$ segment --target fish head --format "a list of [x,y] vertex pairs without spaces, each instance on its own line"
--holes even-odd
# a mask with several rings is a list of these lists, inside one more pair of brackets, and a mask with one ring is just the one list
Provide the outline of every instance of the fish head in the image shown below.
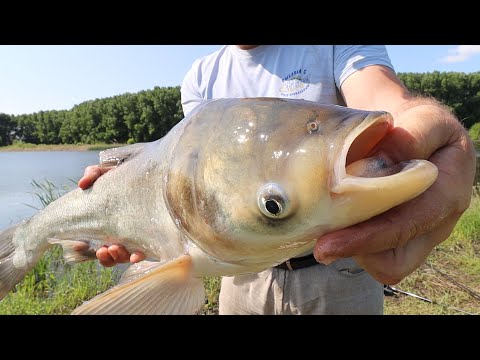
[[221,99],[210,101],[198,107],[189,117],[171,157],[164,194],[171,214],[186,237],[212,257],[225,262],[256,264],[264,267],[281,262],[312,248],[316,239],[325,233],[363,221],[418,195],[431,185],[436,177],[436,167],[426,161],[414,161],[398,166],[384,177],[386,164],[381,159],[365,160],[370,151],[393,128],[393,119],[389,113],[357,110],[335,105],[326,105],[310,101],[269,98],[250,98],[246,99]]

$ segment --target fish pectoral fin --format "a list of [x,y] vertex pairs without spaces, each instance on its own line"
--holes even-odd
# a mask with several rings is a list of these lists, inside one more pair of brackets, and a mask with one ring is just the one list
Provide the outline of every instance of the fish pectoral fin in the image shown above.
[[138,143],[134,144],[121,147],[108,149],[100,152],[100,166],[102,167],[113,166],[117,166],[129,159],[133,157],[143,149],[145,145],[144,143]]
[[193,278],[191,274],[192,262],[190,255],[183,255],[169,262],[152,267],[143,274],[117,286],[97,296],[74,310],[72,314],[93,315],[156,315],[179,314],[195,314],[205,302],[205,296],[202,278]]
[[139,277],[143,275],[150,270],[160,265],[160,263],[156,261],[151,261],[146,260],[130,265],[126,271],[122,275],[119,281],[119,284],[123,284]]
[[52,238],[47,241],[51,244],[58,244],[62,246],[63,250],[63,256],[66,262],[71,263],[77,263],[92,260],[96,260],[96,250],[90,247],[90,243],[86,241],[76,240],[64,240],[56,239]]

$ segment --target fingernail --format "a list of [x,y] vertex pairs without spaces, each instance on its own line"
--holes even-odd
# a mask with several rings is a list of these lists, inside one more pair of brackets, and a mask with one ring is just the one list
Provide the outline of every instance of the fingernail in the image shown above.
[[332,256],[322,256],[321,254],[319,255],[318,253],[314,255],[317,261],[318,262],[325,265],[328,265],[332,263],[338,259],[338,257]]
[[338,259],[337,257],[326,257],[322,259],[319,261],[325,265],[329,265]]

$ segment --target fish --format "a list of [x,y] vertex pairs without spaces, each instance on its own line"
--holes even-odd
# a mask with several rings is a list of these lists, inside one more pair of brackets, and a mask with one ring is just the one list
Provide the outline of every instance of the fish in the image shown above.
[[374,155],[376,146],[394,127],[392,115],[384,111],[367,111],[297,99],[263,98],[226,98],[206,101],[178,123],[160,140],[109,149],[100,153],[100,166],[115,166],[87,189],[75,189],[54,201],[29,219],[0,232],[0,299],[15,287],[51,246],[61,245],[66,261],[74,263],[96,259],[95,253],[102,245],[122,244],[129,252],[140,251],[146,254],[146,260],[130,266],[117,285],[77,307],[72,314],[196,314],[204,304],[205,296],[202,278],[206,276],[230,276],[264,271],[289,259],[312,251],[316,240],[324,234],[365,221],[421,194],[433,184],[438,174],[437,166],[426,160],[414,159],[395,164]]

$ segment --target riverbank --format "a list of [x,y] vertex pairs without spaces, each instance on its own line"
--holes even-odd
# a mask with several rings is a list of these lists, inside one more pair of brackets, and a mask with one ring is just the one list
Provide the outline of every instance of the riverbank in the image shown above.
[[53,145],[39,144],[21,143],[17,143],[12,145],[0,147],[0,152],[7,152],[30,151],[100,151],[111,148],[124,146],[127,144],[104,144],[106,143],[98,144],[65,144]]

